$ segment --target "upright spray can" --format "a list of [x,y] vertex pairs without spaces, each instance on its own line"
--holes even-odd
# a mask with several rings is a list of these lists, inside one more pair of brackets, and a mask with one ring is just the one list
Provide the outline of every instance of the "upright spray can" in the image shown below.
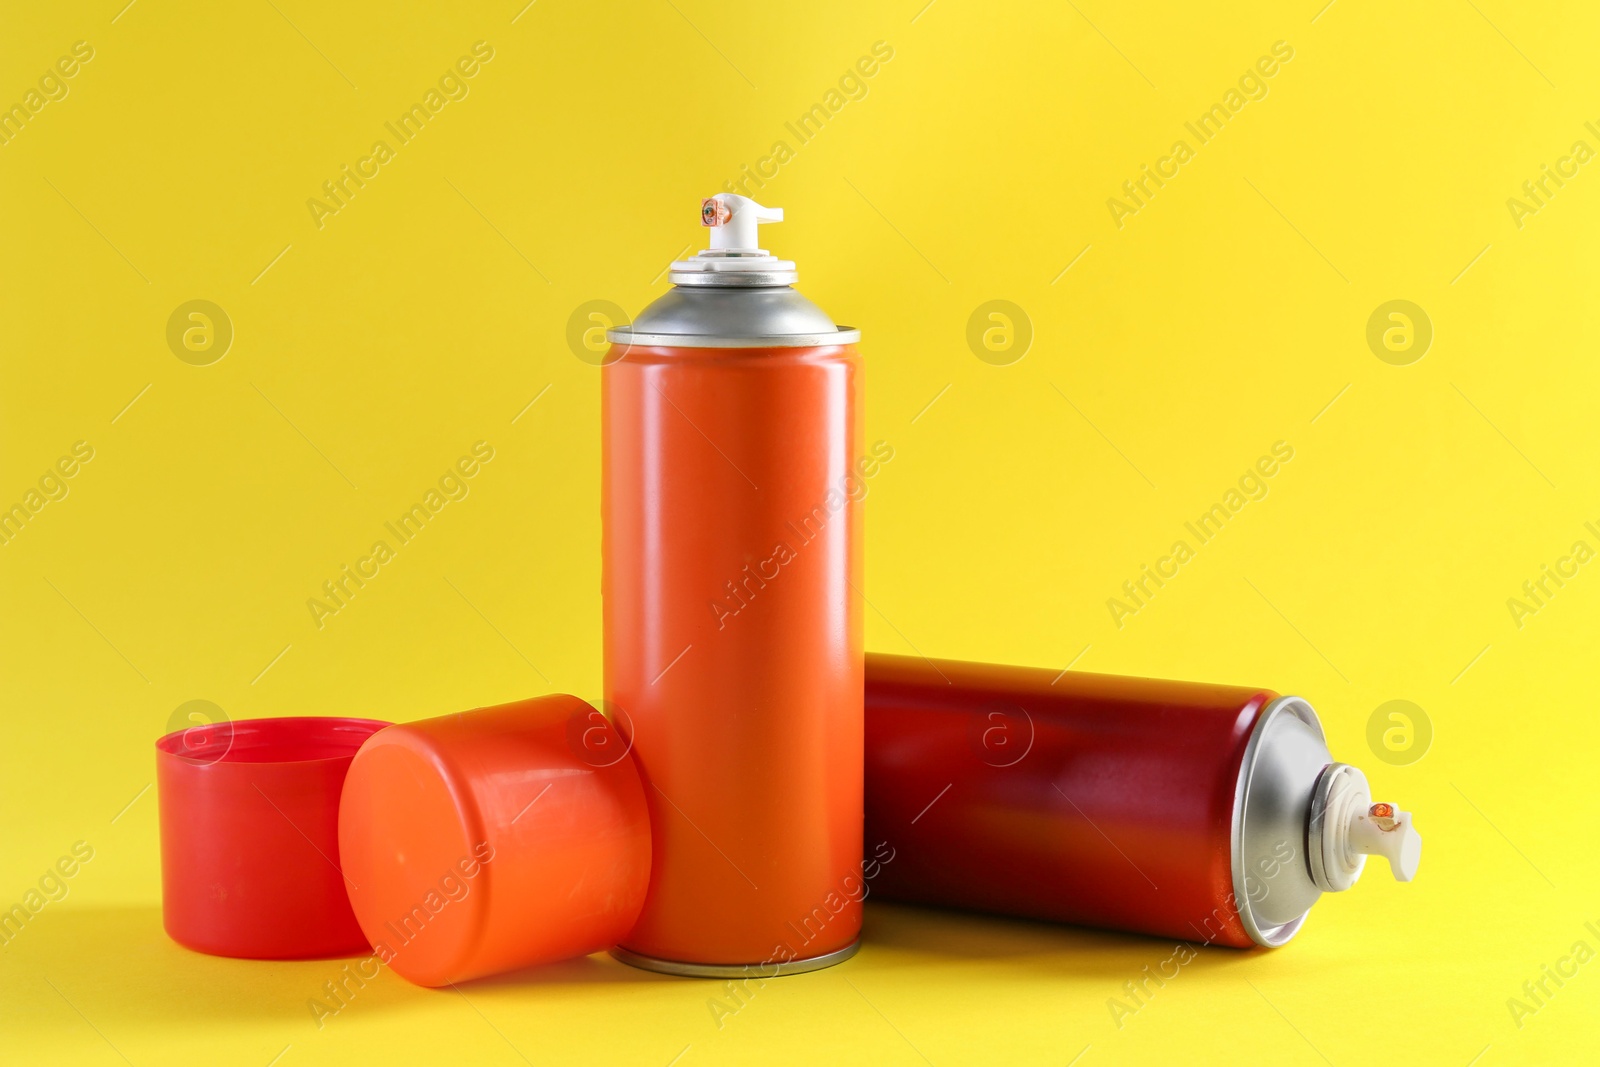
[[649,892],[639,922],[614,953],[625,962],[664,972],[704,976],[763,976],[814,969],[847,959],[856,949],[861,917],[863,652],[861,602],[861,516],[857,498],[862,377],[856,330],[840,326],[793,288],[796,266],[757,247],[757,223],[781,221],[783,213],[734,194],[701,203],[711,248],[670,266],[671,289],[628,325],[608,331],[612,347],[602,373],[605,693],[616,722],[629,737],[646,783],[654,848]]
[[1294,935],[1321,894],[1351,888],[1370,854],[1382,854],[1399,881],[1413,878],[1422,846],[1409,813],[1371,798],[1363,772],[1332,759],[1315,712],[1305,700],[1267,690],[870,654],[866,670],[866,818],[868,841],[889,843],[896,858],[880,870],[872,891],[892,899],[1000,912],[1239,947],[1281,945]]

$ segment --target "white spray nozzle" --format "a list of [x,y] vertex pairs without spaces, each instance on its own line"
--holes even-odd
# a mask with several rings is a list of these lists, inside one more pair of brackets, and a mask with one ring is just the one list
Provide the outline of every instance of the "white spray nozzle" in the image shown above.
[[1376,854],[1386,858],[1396,879],[1403,882],[1413,880],[1420,862],[1421,838],[1412,824],[1412,816],[1388,802],[1372,802],[1366,777],[1357,769],[1345,764],[1332,764],[1319,781],[1313,797],[1308,828],[1308,859],[1314,884],[1326,892],[1345,891],[1361,876],[1366,856]]
[[1355,852],[1369,855],[1380,854],[1386,858],[1396,879],[1403,882],[1410,881],[1415,875],[1420,860],[1421,838],[1412,825],[1412,815],[1386,802],[1373,803],[1365,812],[1356,812],[1348,825],[1348,847]]
[[719,251],[759,253],[757,230],[759,224],[783,221],[783,209],[764,207],[748,197],[734,194],[719,194],[701,202],[701,224],[711,229],[710,248]]
[[766,207],[744,196],[725,193],[701,200],[701,223],[710,230],[710,247],[701,250],[688,259],[671,263],[669,278],[674,285],[759,287],[792,285],[796,280],[794,261],[781,260],[758,247],[758,226],[763,223],[783,221],[783,209]]

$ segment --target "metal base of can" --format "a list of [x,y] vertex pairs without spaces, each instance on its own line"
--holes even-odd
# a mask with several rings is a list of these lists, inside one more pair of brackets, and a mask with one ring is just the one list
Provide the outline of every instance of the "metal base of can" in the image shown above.
[[861,945],[859,937],[843,948],[817,957],[779,962],[763,962],[743,964],[709,964],[660,959],[635,953],[619,946],[610,949],[610,955],[622,963],[645,970],[679,976],[703,978],[766,978],[810,972],[841,963],[855,955]]

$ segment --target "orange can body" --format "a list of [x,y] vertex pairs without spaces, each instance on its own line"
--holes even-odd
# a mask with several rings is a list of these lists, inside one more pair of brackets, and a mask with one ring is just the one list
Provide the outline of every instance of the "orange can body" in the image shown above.
[[653,840],[651,882],[641,917],[618,951],[627,961],[685,974],[751,967],[778,973],[854,949],[861,921],[863,683],[860,358],[852,344],[763,347],[676,347],[618,343],[602,373],[605,687],[612,715],[631,741],[645,784]]

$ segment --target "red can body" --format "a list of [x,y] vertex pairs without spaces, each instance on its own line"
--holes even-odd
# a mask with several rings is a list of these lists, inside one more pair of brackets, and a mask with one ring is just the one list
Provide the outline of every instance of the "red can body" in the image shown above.
[[1232,870],[1237,787],[1245,750],[1256,722],[1276,693],[1255,689],[872,654],[866,657],[866,831],[869,848],[887,842],[894,859],[882,865],[871,889],[888,899],[980,910],[1242,947],[1253,944],[1240,919]]
[[853,945],[860,927],[863,648],[861,611],[860,414],[861,364],[854,347],[670,348],[634,344],[603,369],[603,587],[605,614],[605,686],[610,712],[630,738],[644,779],[651,818],[654,864],[643,914],[621,948],[651,960],[714,965],[757,965],[817,958]]

